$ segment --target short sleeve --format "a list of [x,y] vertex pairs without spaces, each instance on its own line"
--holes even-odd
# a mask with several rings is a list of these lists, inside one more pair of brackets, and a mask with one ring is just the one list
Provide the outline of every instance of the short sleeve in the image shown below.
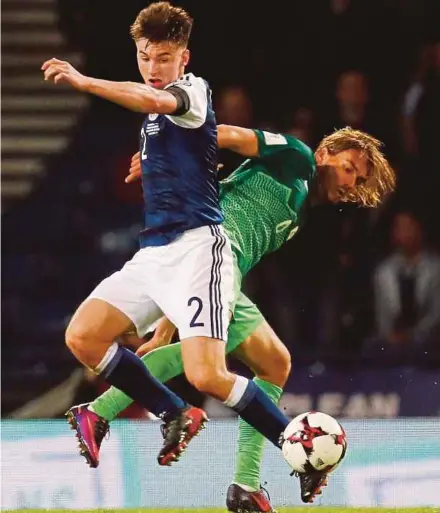
[[274,133],[261,130],[255,130],[258,140],[259,159],[263,160],[266,164],[273,169],[278,169],[282,174],[284,178],[299,178],[307,180],[314,174],[316,167],[314,156],[312,151],[308,146],[292,135],[278,133]]
[[186,94],[189,100],[189,110],[182,115],[167,115],[166,117],[172,121],[175,124],[184,128],[194,129],[198,128],[204,124],[206,120],[208,108],[208,96],[210,93],[207,83],[201,78],[190,74],[185,76],[177,81],[169,85],[175,88],[181,88]]

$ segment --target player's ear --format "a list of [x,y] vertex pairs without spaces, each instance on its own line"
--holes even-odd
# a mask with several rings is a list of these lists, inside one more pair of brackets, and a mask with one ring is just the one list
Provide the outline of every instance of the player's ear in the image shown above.
[[189,49],[187,49],[183,52],[182,57],[181,65],[185,67],[189,63],[190,57],[190,53]]
[[315,159],[318,165],[323,163],[328,155],[328,151],[327,148],[322,148],[316,152],[315,155]]

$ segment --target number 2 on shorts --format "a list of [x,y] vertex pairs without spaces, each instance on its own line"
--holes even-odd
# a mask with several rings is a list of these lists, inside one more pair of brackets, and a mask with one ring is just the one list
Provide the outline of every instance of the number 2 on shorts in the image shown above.
[[194,296],[195,297],[191,297],[188,301],[188,306],[191,307],[193,303],[197,303],[197,307],[195,312],[190,323],[190,327],[200,327],[204,326],[204,322],[197,322],[197,320],[202,310],[203,306],[202,300],[198,297]]

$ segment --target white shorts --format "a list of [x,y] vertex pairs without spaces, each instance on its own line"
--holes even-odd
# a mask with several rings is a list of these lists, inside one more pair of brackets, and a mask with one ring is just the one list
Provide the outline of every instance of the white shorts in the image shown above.
[[233,258],[229,240],[221,225],[212,225],[189,230],[170,244],[163,246],[142,248],[121,269],[102,281],[88,297],[102,299],[120,310],[133,322],[139,337],[143,337],[161,316],[165,315],[176,325],[181,339],[198,336],[227,340],[229,314],[234,300],[233,283]]

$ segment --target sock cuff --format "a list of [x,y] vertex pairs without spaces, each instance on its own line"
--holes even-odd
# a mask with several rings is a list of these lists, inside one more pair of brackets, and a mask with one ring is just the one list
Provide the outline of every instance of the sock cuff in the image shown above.
[[99,364],[95,367],[94,372],[100,375],[106,379],[112,371],[119,362],[122,357],[123,352],[123,348],[114,342],[107,350]]
[[250,383],[248,379],[242,376],[237,375],[234,384],[228,397],[224,402],[225,405],[232,408],[236,407],[243,397],[248,387],[249,383]]
[[241,415],[242,411],[248,406],[258,393],[258,392],[263,393],[256,384],[252,381],[247,380],[247,385],[245,390],[241,397],[236,404],[232,407],[235,411]]

